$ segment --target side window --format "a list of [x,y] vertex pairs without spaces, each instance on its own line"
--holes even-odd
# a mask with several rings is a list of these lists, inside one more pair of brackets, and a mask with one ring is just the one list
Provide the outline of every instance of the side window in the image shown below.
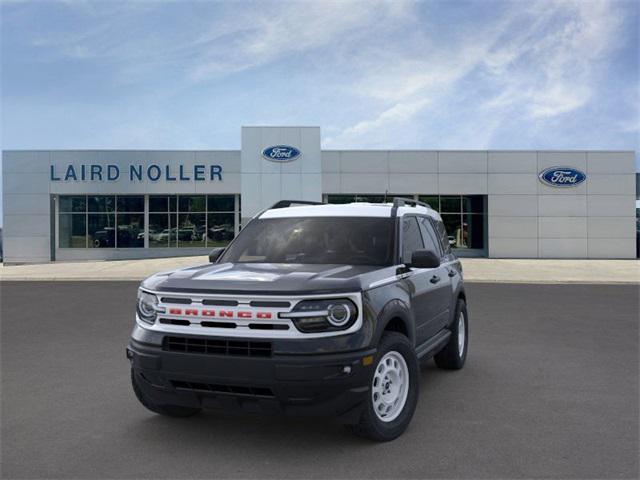
[[440,240],[444,256],[451,253],[451,249],[448,236],[444,225],[442,221],[437,221],[433,219],[429,219],[434,227],[437,234]]
[[419,222],[425,247],[424,248],[432,251],[438,255],[442,257],[442,249],[440,244],[440,240],[434,231],[432,225],[428,219],[424,217],[420,217]]
[[403,218],[402,253],[402,259],[403,263],[410,263],[413,251],[425,248],[424,247],[423,242],[416,217],[411,216]]

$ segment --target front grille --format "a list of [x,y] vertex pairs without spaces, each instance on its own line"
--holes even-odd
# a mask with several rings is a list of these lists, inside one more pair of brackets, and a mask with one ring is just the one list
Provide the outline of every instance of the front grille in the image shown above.
[[202,392],[221,393],[237,395],[242,395],[268,397],[275,397],[271,389],[263,387],[241,386],[214,384],[209,384],[174,380],[170,380],[172,385],[176,389]]
[[164,340],[163,345],[163,350],[177,352],[206,354],[217,355],[225,355],[251,357],[270,357],[272,352],[272,347],[271,342],[242,341],[218,339],[213,339],[186,337],[167,336]]
[[286,308],[288,309],[291,305],[291,303],[287,301],[257,301],[255,300],[250,302],[250,306],[253,307],[279,308]]
[[163,303],[176,304],[185,304],[187,305],[192,303],[192,300],[188,298],[161,297],[161,302]]

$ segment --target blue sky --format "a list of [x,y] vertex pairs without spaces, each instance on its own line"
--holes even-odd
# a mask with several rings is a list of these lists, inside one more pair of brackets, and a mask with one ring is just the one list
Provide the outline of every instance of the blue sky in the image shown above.
[[637,1],[391,2],[191,2],[24,1],[6,0],[1,2],[2,50],[2,149],[116,148],[239,149],[240,125],[321,125],[324,148],[534,149],[640,149],[639,88],[639,9]]

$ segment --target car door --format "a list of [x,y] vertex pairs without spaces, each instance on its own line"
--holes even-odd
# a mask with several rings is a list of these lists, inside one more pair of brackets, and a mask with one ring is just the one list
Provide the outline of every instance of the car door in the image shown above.
[[436,332],[447,326],[450,317],[451,301],[453,293],[453,288],[451,270],[448,257],[443,250],[438,234],[434,230],[432,222],[426,217],[419,217],[418,220],[423,238],[425,248],[433,251],[440,256],[441,264],[435,271],[435,275],[437,278],[434,289],[431,308],[434,316],[434,324]]
[[[411,268],[405,280],[411,296],[411,306],[414,317],[416,329],[416,345],[423,343],[440,330],[438,326],[440,321],[439,314],[441,308],[442,284],[444,278],[438,273],[440,269]],[[402,232],[401,236],[402,254],[402,261],[405,265],[410,264],[413,251],[425,248],[423,239],[417,216],[413,215],[405,215],[402,219]]]

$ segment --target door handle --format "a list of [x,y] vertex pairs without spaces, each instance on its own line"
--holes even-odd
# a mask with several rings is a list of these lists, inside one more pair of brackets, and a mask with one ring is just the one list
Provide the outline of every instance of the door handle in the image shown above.
[[440,281],[440,277],[436,275],[435,275],[431,277],[430,282],[430,283],[435,284],[439,282]]
[[454,277],[457,273],[457,271],[452,269],[448,271],[448,276],[450,277]]

